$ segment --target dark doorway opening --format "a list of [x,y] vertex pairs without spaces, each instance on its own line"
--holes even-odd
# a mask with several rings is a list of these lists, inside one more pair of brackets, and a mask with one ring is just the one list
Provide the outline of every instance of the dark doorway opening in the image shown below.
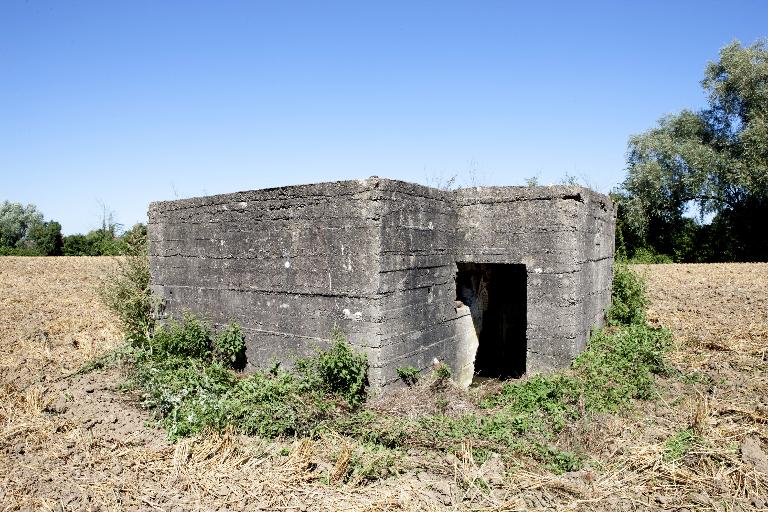
[[526,275],[525,264],[498,264],[457,262],[458,272],[456,278],[457,299],[469,307],[479,342],[479,346],[475,360],[475,374],[479,376],[504,379],[519,377],[525,373],[527,345],[526,338],[527,308]]

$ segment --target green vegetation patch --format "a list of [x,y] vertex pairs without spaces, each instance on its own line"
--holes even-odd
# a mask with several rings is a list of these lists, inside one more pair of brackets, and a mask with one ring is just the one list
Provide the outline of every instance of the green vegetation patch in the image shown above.
[[132,347],[142,347],[153,334],[155,322],[152,314],[157,302],[149,289],[150,277],[147,237],[146,231],[141,229],[133,231],[133,236],[127,238],[125,257],[116,261],[117,268],[107,279],[99,291],[102,302],[115,313],[120,321],[127,340]]
[[418,369],[412,366],[408,366],[406,367],[398,368],[397,373],[398,377],[408,386],[412,386],[418,383],[420,373]]
[[400,449],[415,448],[442,451],[458,450],[462,442],[469,440],[479,454],[493,453],[527,455],[540,461],[557,473],[579,469],[583,455],[556,447],[557,436],[567,425],[599,412],[618,412],[630,406],[633,399],[649,399],[655,392],[653,375],[665,372],[663,356],[670,343],[669,331],[637,324],[597,332],[587,349],[574,363],[570,371],[545,376],[537,375],[523,381],[506,383],[500,392],[483,400],[481,411],[456,417],[429,415],[413,419],[363,410],[326,421],[320,428],[354,438],[365,443]]
[[609,324],[620,325],[642,324],[646,321],[645,312],[647,305],[645,285],[644,281],[638,273],[630,269],[626,263],[618,261],[614,263],[614,268],[611,303],[606,315]]
[[678,432],[665,441],[663,456],[664,461],[671,462],[681,459],[690,452],[690,451],[699,438],[692,428],[688,428]]
[[[670,331],[649,326],[645,321],[645,290],[643,280],[625,264],[616,264],[608,327],[594,333],[587,346],[569,370],[505,383],[500,390],[476,405],[476,410],[457,416],[447,416],[450,368],[444,364],[434,367],[430,379],[417,383],[419,372],[414,368],[400,368],[399,377],[413,386],[428,386],[431,393],[418,398],[434,400],[436,413],[414,417],[378,412],[365,407],[368,365],[366,356],[355,351],[339,331],[333,332],[328,346],[311,357],[297,360],[292,370],[276,365],[269,371],[241,374],[245,347],[241,329],[233,323],[215,330],[206,322],[189,314],[157,327],[152,320],[153,300],[148,290],[149,275],[143,240],[107,285],[103,297],[122,320],[131,343],[128,352],[133,386],[140,391],[144,405],[154,411],[172,440],[207,430],[234,430],[243,434],[267,437],[318,436],[327,434],[355,440],[360,445],[349,453],[349,468],[337,471],[336,480],[362,481],[388,472],[394,452],[414,448],[430,451],[457,452],[468,444],[481,462],[493,454],[531,456],[558,473],[579,468],[584,455],[557,447],[558,436],[567,426],[597,413],[616,413],[631,406],[632,400],[654,397],[654,375],[668,372],[663,358],[671,343]],[[669,453],[678,454],[685,439],[670,441]],[[356,463],[356,457],[375,462],[370,467]]]
[[237,325],[231,324],[216,334],[208,324],[187,313],[181,322],[171,322],[158,328],[135,352],[132,376],[133,384],[142,391],[143,404],[154,411],[172,439],[193,435],[207,429],[223,430],[230,427],[242,433],[268,437],[309,435],[319,423],[348,409],[357,407],[365,400],[367,360],[365,355],[355,353],[340,333],[335,334],[329,349],[318,351],[316,356],[297,361],[294,371],[284,370],[277,366],[268,372],[256,372],[245,375],[235,372],[235,365],[242,358],[245,347],[241,331]]
[[[654,375],[668,373],[664,357],[671,346],[671,333],[666,329],[652,327],[645,323],[644,309],[645,304],[643,280],[626,265],[617,265],[613,292],[614,304],[620,303],[620,311],[611,318],[612,325],[594,333],[585,350],[573,363],[569,370],[548,375],[535,375],[523,381],[509,381],[496,393],[482,401],[480,411],[456,418],[442,415],[430,415],[412,419],[366,411],[334,419],[323,427],[359,440],[392,448],[418,448],[447,451],[456,450],[463,441],[469,440],[479,454],[495,453],[528,455],[542,462],[557,473],[580,468],[582,456],[572,451],[560,450],[555,446],[558,434],[568,425],[597,413],[615,413],[630,407],[633,399],[650,399],[655,395]],[[433,372],[436,379],[448,378],[450,369],[441,367]]]

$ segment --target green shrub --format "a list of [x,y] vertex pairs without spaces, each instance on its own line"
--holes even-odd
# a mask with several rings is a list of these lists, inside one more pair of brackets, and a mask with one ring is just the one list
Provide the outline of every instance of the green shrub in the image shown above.
[[535,447],[535,455],[537,459],[543,462],[556,474],[561,474],[580,469],[582,465],[581,457],[570,451],[564,451],[548,446],[541,446]]
[[189,312],[185,312],[181,323],[172,319],[157,329],[148,344],[149,350],[153,352],[156,357],[183,357],[199,359],[207,359],[211,354],[212,335],[210,326],[205,322],[199,319]]
[[[613,293],[614,303],[611,318],[614,325],[593,333],[585,351],[574,362],[569,370],[548,375],[536,375],[524,380],[506,382],[500,391],[481,402],[482,411],[451,419],[441,414],[424,416],[416,419],[401,418],[364,411],[356,415],[336,419],[330,428],[369,443],[376,443],[390,448],[419,447],[438,450],[452,450],[461,442],[471,440],[474,448],[501,453],[518,453],[534,457],[558,473],[578,469],[582,463],[581,456],[571,451],[563,451],[551,445],[567,425],[595,413],[619,411],[631,406],[631,400],[652,398],[655,392],[655,375],[667,372],[664,356],[671,345],[671,333],[667,330],[653,327],[644,322],[645,295],[642,280],[624,264],[617,263]],[[438,379],[450,378],[450,369],[443,364],[433,370]],[[399,375],[408,377],[408,372],[402,368]]]
[[348,463],[346,473],[341,476],[341,480],[354,485],[367,483],[392,476],[400,473],[400,461],[403,455],[399,452],[379,445],[363,444],[352,452]]
[[214,358],[226,364],[236,368],[240,368],[244,367],[245,359],[245,340],[241,330],[238,324],[231,322],[228,326],[214,337],[212,341]]
[[171,319],[156,329],[153,335],[146,344],[146,348],[157,357],[175,356],[218,361],[223,365],[232,368],[241,368],[244,361],[245,341],[241,329],[238,324],[232,322],[214,336],[210,324],[187,311],[183,315],[181,322]]
[[597,331],[592,337],[585,352],[575,360],[569,373],[556,373],[548,376],[536,375],[524,381],[505,383],[500,393],[489,398],[482,404],[487,408],[502,406],[495,421],[507,422],[506,429],[519,433],[534,431],[560,431],[567,422],[577,418],[583,408],[584,412],[616,411],[628,405],[632,399],[647,399],[652,397],[655,389],[653,375],[666,372],[664,356],[671,345],[671,332],[638,323],[617,329]]
[[614,325],[621,324],[645,323],[645,309],[647,305],[647,300],[645,294],[645,284],[641,276],[630,268],[626,263],[615,262],[614,266],[611,304],[606,315],[609,323]]
[[409,367],[398,368],[397,371],[398,376],[407,386],[411,386],[415,385],[418,381],[419,377],[419,370],[412,366],[407,366]]
[[134,383],[142,389],[143,405],[154,410],[167,430],[171,439],[192,435],[218,422],[220,411],[220,396],[236,383],[236,376],[220,363],[210,363],[204,360],[168,355],[161,358],[152,358],[148,352],[139,356],[134,373]]
[[10,247],[0,246],[0,256],[39,256],[43,255],[35,248],[21,247]]
[[222,430],[231,427],[244,434],[270,437],[300,435],[307,435],[332,407],[332,402],[327,402],[296,375],[285,371],[272,375],[259,372],[241,378],[220,362],[181,356],[145,352],[144,357],[137,360],[134,381],[143,391],[143,405],[154,410],[171,439],[193,435],[207,429]]
[[307,435],[334,407],[333,401],[326,399],[319,390],[311,388],[301,377],[281,369],[275,375],[256,372],[241,380],[221,397],[221,417],[215,426],[222,428],[232,424],[241,432],[250,435],[258,435],[271,438],[280,436]]
[[631,399],[650,399],[655,391],[654,374],[663,374],[666,370],[664,357],[671,346],[671,334],[667,329],[650,327],[646,324],[631,324],[612,331],[600,330],[593,335],[588,344],[588,349],[574,361],[573,368],[582,385],[580,391],[584,405],[588,411],[615,411],[629,404]]
[[321,351],[314,357],[296,361],[297,370],[309,381],[313,382],[320,386],[325,392],[343,397],[352,406],[356,406],[364,402],[366,394],[368,362],[365,354],[355,352],[344,336],[338,329],[334,329],[331,340],[332,346],[327,350]]
[[154,328],[155,323],[152,312],[158,300],[153,297],[149,287],[150,277],[146,232],[142,235],[137,234],[127,246],[127,254],[122,258],[117,260],[117,269],[107,277],[100,289],[101,300],[117,315],[121,323],[127,340],[134,346],[140,346],[149,339]]
[[244,377],[232,371],[244,348],[242,333],[238,325],[233,323],[214,337],[210,325],[187,312],[181,322],[171,321],[156,329],[153,335],[139,348],[133,351],[132,383],[142,391],[143,404],[154,411],[172,439],[192,435],[207,429],[222,430],[231,426],[241,433],[271,437],[309,434],[339,409],[339,399],[347,401],[344,409],[361,404],[365,400],[367,364],[365,355],[355,353],[340,332],[333,332],[334,343],[329,349],[297,362],[296,371],[291,372],[276,366],[269,372],[256,372]]
[[[487,407],[503,405],[503,409],[498,412],[488,429],[502,431],[502,435],[508,435],[506,431],[521,433],[532,431],[561,430],[567,421],[574,418],[576,414],[574,407],[580,392],[580,384],[575,378],[561,374],[555,374],[548,376],[536,375],[522,382],[508,382],[503,387],[501,393],[487,400],[483,405]],[[505,423],[504,428],[500,427],[499,422]]]
[[549,375],[535,375],[525,380],[506,382],[498,393],[481,402],[482,411],[452,418],[440,414],[423,416],[415,419],[402,418],[366,411],[336,419],[327,428],[358,439],[363,442],[379,444],[389,448],[419,447],[436,450],[450,450],[469,438],[475,447],[502,453],[516,453],[532,456],[557,473],[578,469],[582,462],[581,456],[571,451],[563,451],[551,445],[569,424],[596,413],[620,411],[631,406],[631,400],[653,398],[655,391],[654,375],[666,372],[664,357],[671,344],[670,332],[643,323],[607,328],[594,334],[584,353],[575,360],[570,370]]
[[656,253],[652,248],[640,247],[642,248],[637,248],[628,262],[634,264],[664,264],[673,263],[673,259],[669,256],[665,254]]

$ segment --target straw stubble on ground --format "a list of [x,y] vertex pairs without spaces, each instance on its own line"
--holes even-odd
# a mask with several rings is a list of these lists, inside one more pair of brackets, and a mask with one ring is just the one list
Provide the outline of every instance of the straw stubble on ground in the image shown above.
[[84,363],[121,343],[117,324],[97,299],[96,286],[115,264],[108,258],[0,258],[0,509],[5,510],[479,510],[751,510],[768,508],[768,447],[768,264],[698,265],[660,265],[639,267],[648,277],[651,321],[671,327],[677,343],[669,359],[688,377],[659,378],[659,400],[638,403],[631,413],[621,416],[601,416],[565,429],[559,443],[587,449],[587,468],[557,477],[536,463],[521,458],[515,467],[506,467],[494,456],[480,466],[472,459],[472,446],[465,446],[454,456],[404,452],[391,476],[371,482],[353,478],[343,483],[333,475],[342,474],[361,446],[340,437],[273,442],[223,433],[169,444],[131,395],[119,389],[125,379],[118,366],[69,377]]

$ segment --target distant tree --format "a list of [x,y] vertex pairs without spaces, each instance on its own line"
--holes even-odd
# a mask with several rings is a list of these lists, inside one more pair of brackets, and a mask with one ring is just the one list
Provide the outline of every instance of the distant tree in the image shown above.
[[75,234],[64,237],[63,244],[63,254],[71,256],[98,256],[109,255],[111,256],[124,254],[125,250],[125,244],[121,237],[117,235],[113,235],[109,230],[99,229],[90,231],[86,234]]
[[63,254],[66,256],[93,256],[98,255],[95,245],[84,234],[74,234],[72,235],[68,235],[63,238]]
[[110,256],[125,254],[127,248],[119,233],[123,226],[115,220],[113,211],[109,209],[101,202],[102,216],[101,228],[90,232],[86,236],[95,247],[96,255],[112,255]]
[[117,228],[113,229],[108,226],[93,230],[84,235],[80,234],[68,235],[63,239],[63,254],[70,256],[108,256],[123,255],[128,252],[129,247],[146,238],[147,230],[146,225],[138,223],[129,230],[121,234],[117,234]]
[[137,224],[128,231],[121,233],[121,225],[115,221],[113,213],[102,204],[102,213],[101,226],[85,234],[62,236],[60,223],[53,221],[45,221],[42,213],[33,204],[25,205],[4,201],[0,206],[0,255],[45,256],[61,255],[80,256],[125,255],[128,251],[129,245],[136,240],[145,240],[148,228],[143,224]]
[[35,205],[31,204],[24,206],[19,203],[13,203],[5,200],[0,206],[0,247],[13,248],[20,247],[20,243],[25,240],[30,230],[35,226],[43,223],[44,216],[37,209]]
[[32,226],[24,243],[28,248],[44,256],[55,256],[62,255],[63,245],[63,238],[61,232],[61,226],[58,222],[52,221],[48,221]]
[[[619,216],[624,242],[630,251],[642,246],[686,260],[768,260],[768,110],[768,42],[761,40],[746,48],[736,41],[721,49],[718,61],[707,64],[702,85],[708,96],[708,108],[698,111],[685,110],[660,120],[657,127],[629,139],[628,175],[616,197],[619,203]],[[713,217],[711,224],[705,226],[683,216],[691,207],[701,218]]]
[[0,253],[8,255],[58,255],[62,254],[63,241],[61,233],[61,225],[54,221],[45,221],[42,213],[37,210],[36,206],[31,204],[24,206],[19,203],[4,201],[0,206]]

